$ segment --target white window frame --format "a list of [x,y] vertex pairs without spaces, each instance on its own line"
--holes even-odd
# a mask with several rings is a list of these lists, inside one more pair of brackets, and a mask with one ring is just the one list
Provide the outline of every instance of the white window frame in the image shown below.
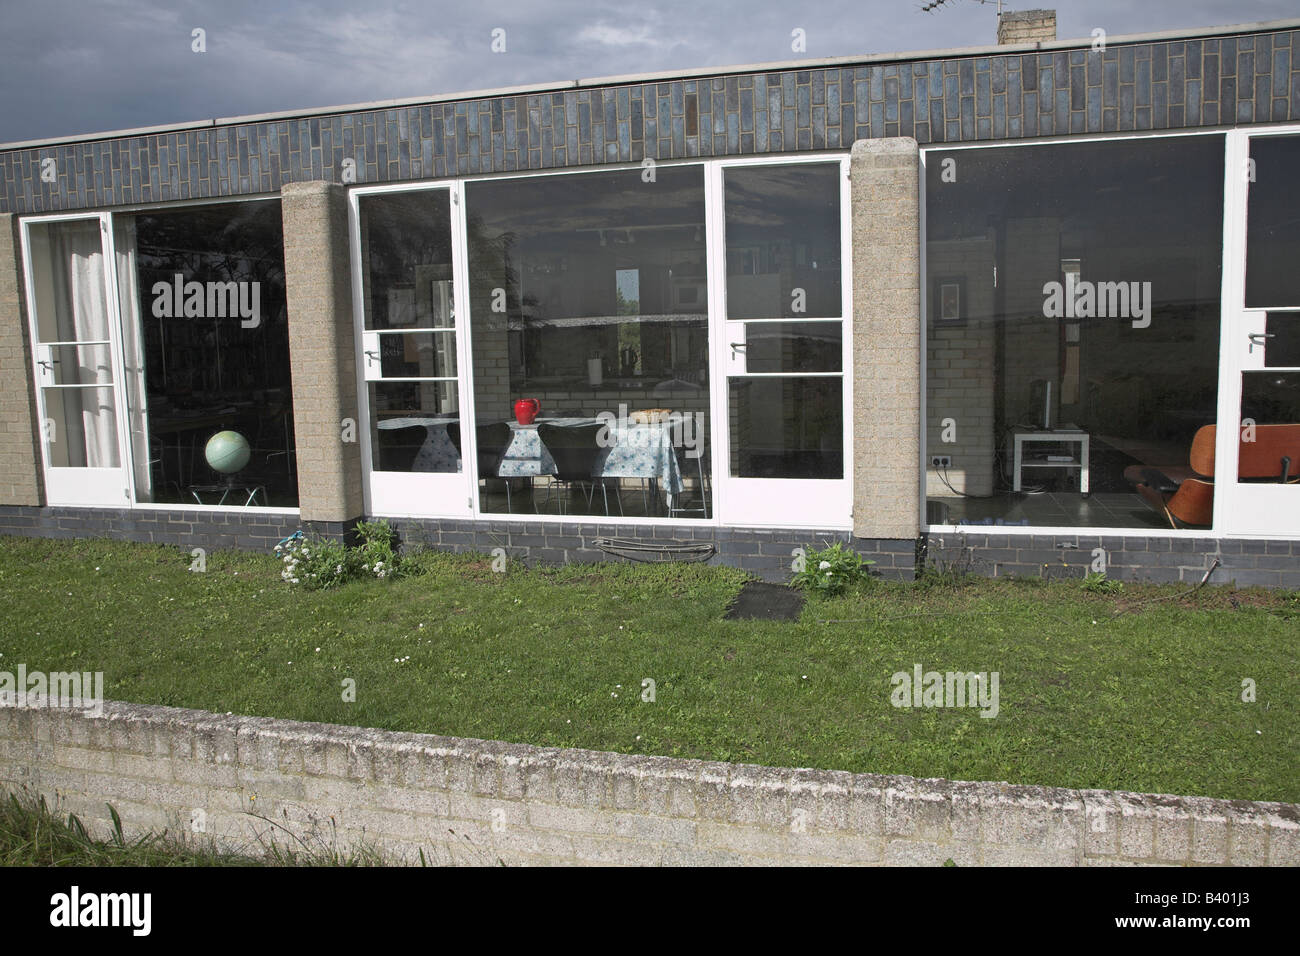
[[[252,202],[283,202],[280,195],[197,197],[191,200],[172,200],[62,213],[26,215],[20,218],[25,294],[29,323],[35,321],[34,303],[31,286],[32,266],[27,228],[32,224],[95,218],[100,219],[106,265],[109,321],[115,333],[112,354],[114,366],[114,389],[122,467],[126,484],[122,505],[71,505],[55,504],[50,507],[83,507],[113,510],[171,511],[279,515],[300,515],[301,507],[248,507],[237,505],[211,505],[181,502],[165,503],[139,501],[135,473],[135,462],[128,429],[126,398],[124,339],[125,320],[122,314],[117,274],[117,253],[115,235],[115,215],[126,216],[199,206]],[[34,386],[39,389],[39,375],[35,363],[35,328],[31,326],[33,337],[28,361],[32,369]],[[41,440],[41,463],[44,475],[49,471],[45,443]]]
[[[928,414],[927,304],[929,275],[927,257],[927,166],[929,153],[950,153],[964,150],[1014,147],[1027,148],[1044,145],[1207,136],[1225,136],[1222,251],[1224,257],[1219,340],[1218,422],[1235,420],[1236,410],[1225,420],[1225,378],[1235,357],[1230,355],[1229,300],[1234,239],[1232,231],[1237,211],[1232,165],[1234,134],[1258,135],[1256,128],[1221,125],[1182,130],[1133,131],[1120,134],[1084,135],[1062,135],[1024,140],[1002,140],[973,143],[930,143],[920,148],[920,210],[921,316],[920,449],[919,525],[922,531],[935,535],[986,534],[1015,537],[1032,536],[1067,538],[1109,537],[1214,539],[1252,537],[1225,526],[1226,516],[1220,512],[1227,496],[1216,493],[1212,529],[1120,528],[1095,525],[1083,526],[956,525],[927,523],[926,477],[929,457],[927,428]],[[1235,485],[1236,465],[1235,429],[1218,428],[1216,455],[1216,483],[1229,481],[1228,467]],[[1280,134],[1297,131],[1291,127],[1259,127]],[[1243,230],[1239,250],[1242,271],[1245,259]],[[1230,450],[1225,461],[1225,442]]]
[[[847,178],[849,155],[845,149],[825,151],[709,159],[700,156],[656,161],[655,167],[701,166],[703,173],[707,257],[709,262],[710,432],[713,498],[709,517],[645,517],[491,512],[481,510],[474,428],[462,429],[462,462],[470,508],[464,512],[423,516],[431,519],[606,526],[721,527],[724,523],[718,509],[720,467],[726,467],[725,367],[715,362],[715,315],[723,300],[715,297],[718,282],[725,291],[725,278],[713,266],[713,230],[722,236],[722,197],[713,180],[720,184],[722,167],[840,162]],[[464,319],[463,333],[458,335],[462,420],[475,421],[472,348],[473,318],[469,297],[466,224],[468,184],[522,178],[542,178],[616,171],[641,171],[644,164],[633,162],[462,176],[400,183],[354,185],[348,188],[349,233],[358,385],[358,436],[362,449],[367,513],[377,517],[410,518],[412,513],[399,507],[372,508],[369,488],[372,471],[370,423],[362,349],[363,313],[359,210],[359,197],[452,188],[460,201],[453,205],[453,246],[460,254],[454,265],[455,275],[464,277],[463,310],[458,308],[458,322]],[[844,303],[844,435],[845,481],[852,487],[852,431],[851,199],[846,178],[841,193],[841,256]],[[806,527],[819,530],[852,529],[852,515],[848,510],[839,524],[801,524],[792,521],[754,522],[753,526]],[[727,527],[751,526],[732,522]]]
[[[1260,368],[1250,365],[1242,343],[1250,327],[1258,325],[1260,332],[1267,312],[1300,312],[1300,305],[1267,307],[1246,306],[1247,216],[1249,185],[1245,172],[1252,139],[1300,135],[1300,123],[1262,127],[1242,127],[1228,132],[1225,162],[1225,206],[1223,278],[1223,321],[1221,341],[1218,423],[1231,422],[1233,427],[1219,427],[1216,433],[1215,465],[1214,528],[1224,527],[1226,536],[1263,539],[1295,536],[1300,525],[1296,512],[1277,514],[1277,485],[1238,483],[1239,436],[1241,429],[1242,373]],[[1300,505],[1300,490],[1287,492],[1283,505]]]

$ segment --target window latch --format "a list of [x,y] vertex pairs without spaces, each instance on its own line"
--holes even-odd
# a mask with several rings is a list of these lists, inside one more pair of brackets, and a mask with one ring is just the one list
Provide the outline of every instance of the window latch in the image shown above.
[[1266,340],[1276,337],[1275,333],[1249,333],[1248,338],[1250,342],[1249,351],[1253,354],[1253,350],[1256,345],[1263,347],[1266,345]]

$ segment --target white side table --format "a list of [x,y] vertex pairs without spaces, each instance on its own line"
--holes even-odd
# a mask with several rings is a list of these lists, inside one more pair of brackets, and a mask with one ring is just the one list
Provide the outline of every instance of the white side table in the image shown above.
[[[1089,434],[1081,430],[1036,430],[1016,427],[1013,431],[1014,450],[1013,492],[1022,491],[1022,478],[1024,469],[1053,468],[1079,471],[1079,493],[1086,496],[1089,492]],[[1058,445],[1065,444],[1077,444],[1079,448],[1078,456],[1069,461],[1046,461],[1046,452],[1037,456],[1026,457],[1025,446],[1035,443]]]

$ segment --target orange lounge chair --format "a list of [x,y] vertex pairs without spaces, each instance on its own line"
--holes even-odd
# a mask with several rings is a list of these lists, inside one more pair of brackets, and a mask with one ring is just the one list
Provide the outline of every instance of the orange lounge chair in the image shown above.
[[[1125,469],[1124,476],[1147,503],[1166,517],[1172,528],[1191,527],[1208,527],[1212,521],[1215,459],[1216,425],[1206,425],[1197,430],[1192,442],[1187,469],[1158,469],[1141,465],[1132,465]],[[1300,483],[1300,424],[1255,425],[1255,442],[1239,441],[1239,480],[1268,481]]]

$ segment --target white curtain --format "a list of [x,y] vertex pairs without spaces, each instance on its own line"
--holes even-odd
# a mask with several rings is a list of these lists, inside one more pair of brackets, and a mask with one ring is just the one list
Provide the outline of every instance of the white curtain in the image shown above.
[[125,366],[123,383],[135,480],[137,501],[152,501],[152,478],[142,323],[137,266],[136,222],[133,216],[114,216],[114,240]]
[[[99,220],[50,224],[49,244],[56,340],[69,343],[108,342],[110,338],[103,251]],[[62,397],[63,421],[55,423],[65,437],[69,467],[111,468],[119,466],[110,347],[79,345],[74,349],[79,370],[75,378],[68,371],[60,371],[56,380],[63,384],[99,382],[101,387],[50,389]],[[71,350],[59,349],[66,362]]]

